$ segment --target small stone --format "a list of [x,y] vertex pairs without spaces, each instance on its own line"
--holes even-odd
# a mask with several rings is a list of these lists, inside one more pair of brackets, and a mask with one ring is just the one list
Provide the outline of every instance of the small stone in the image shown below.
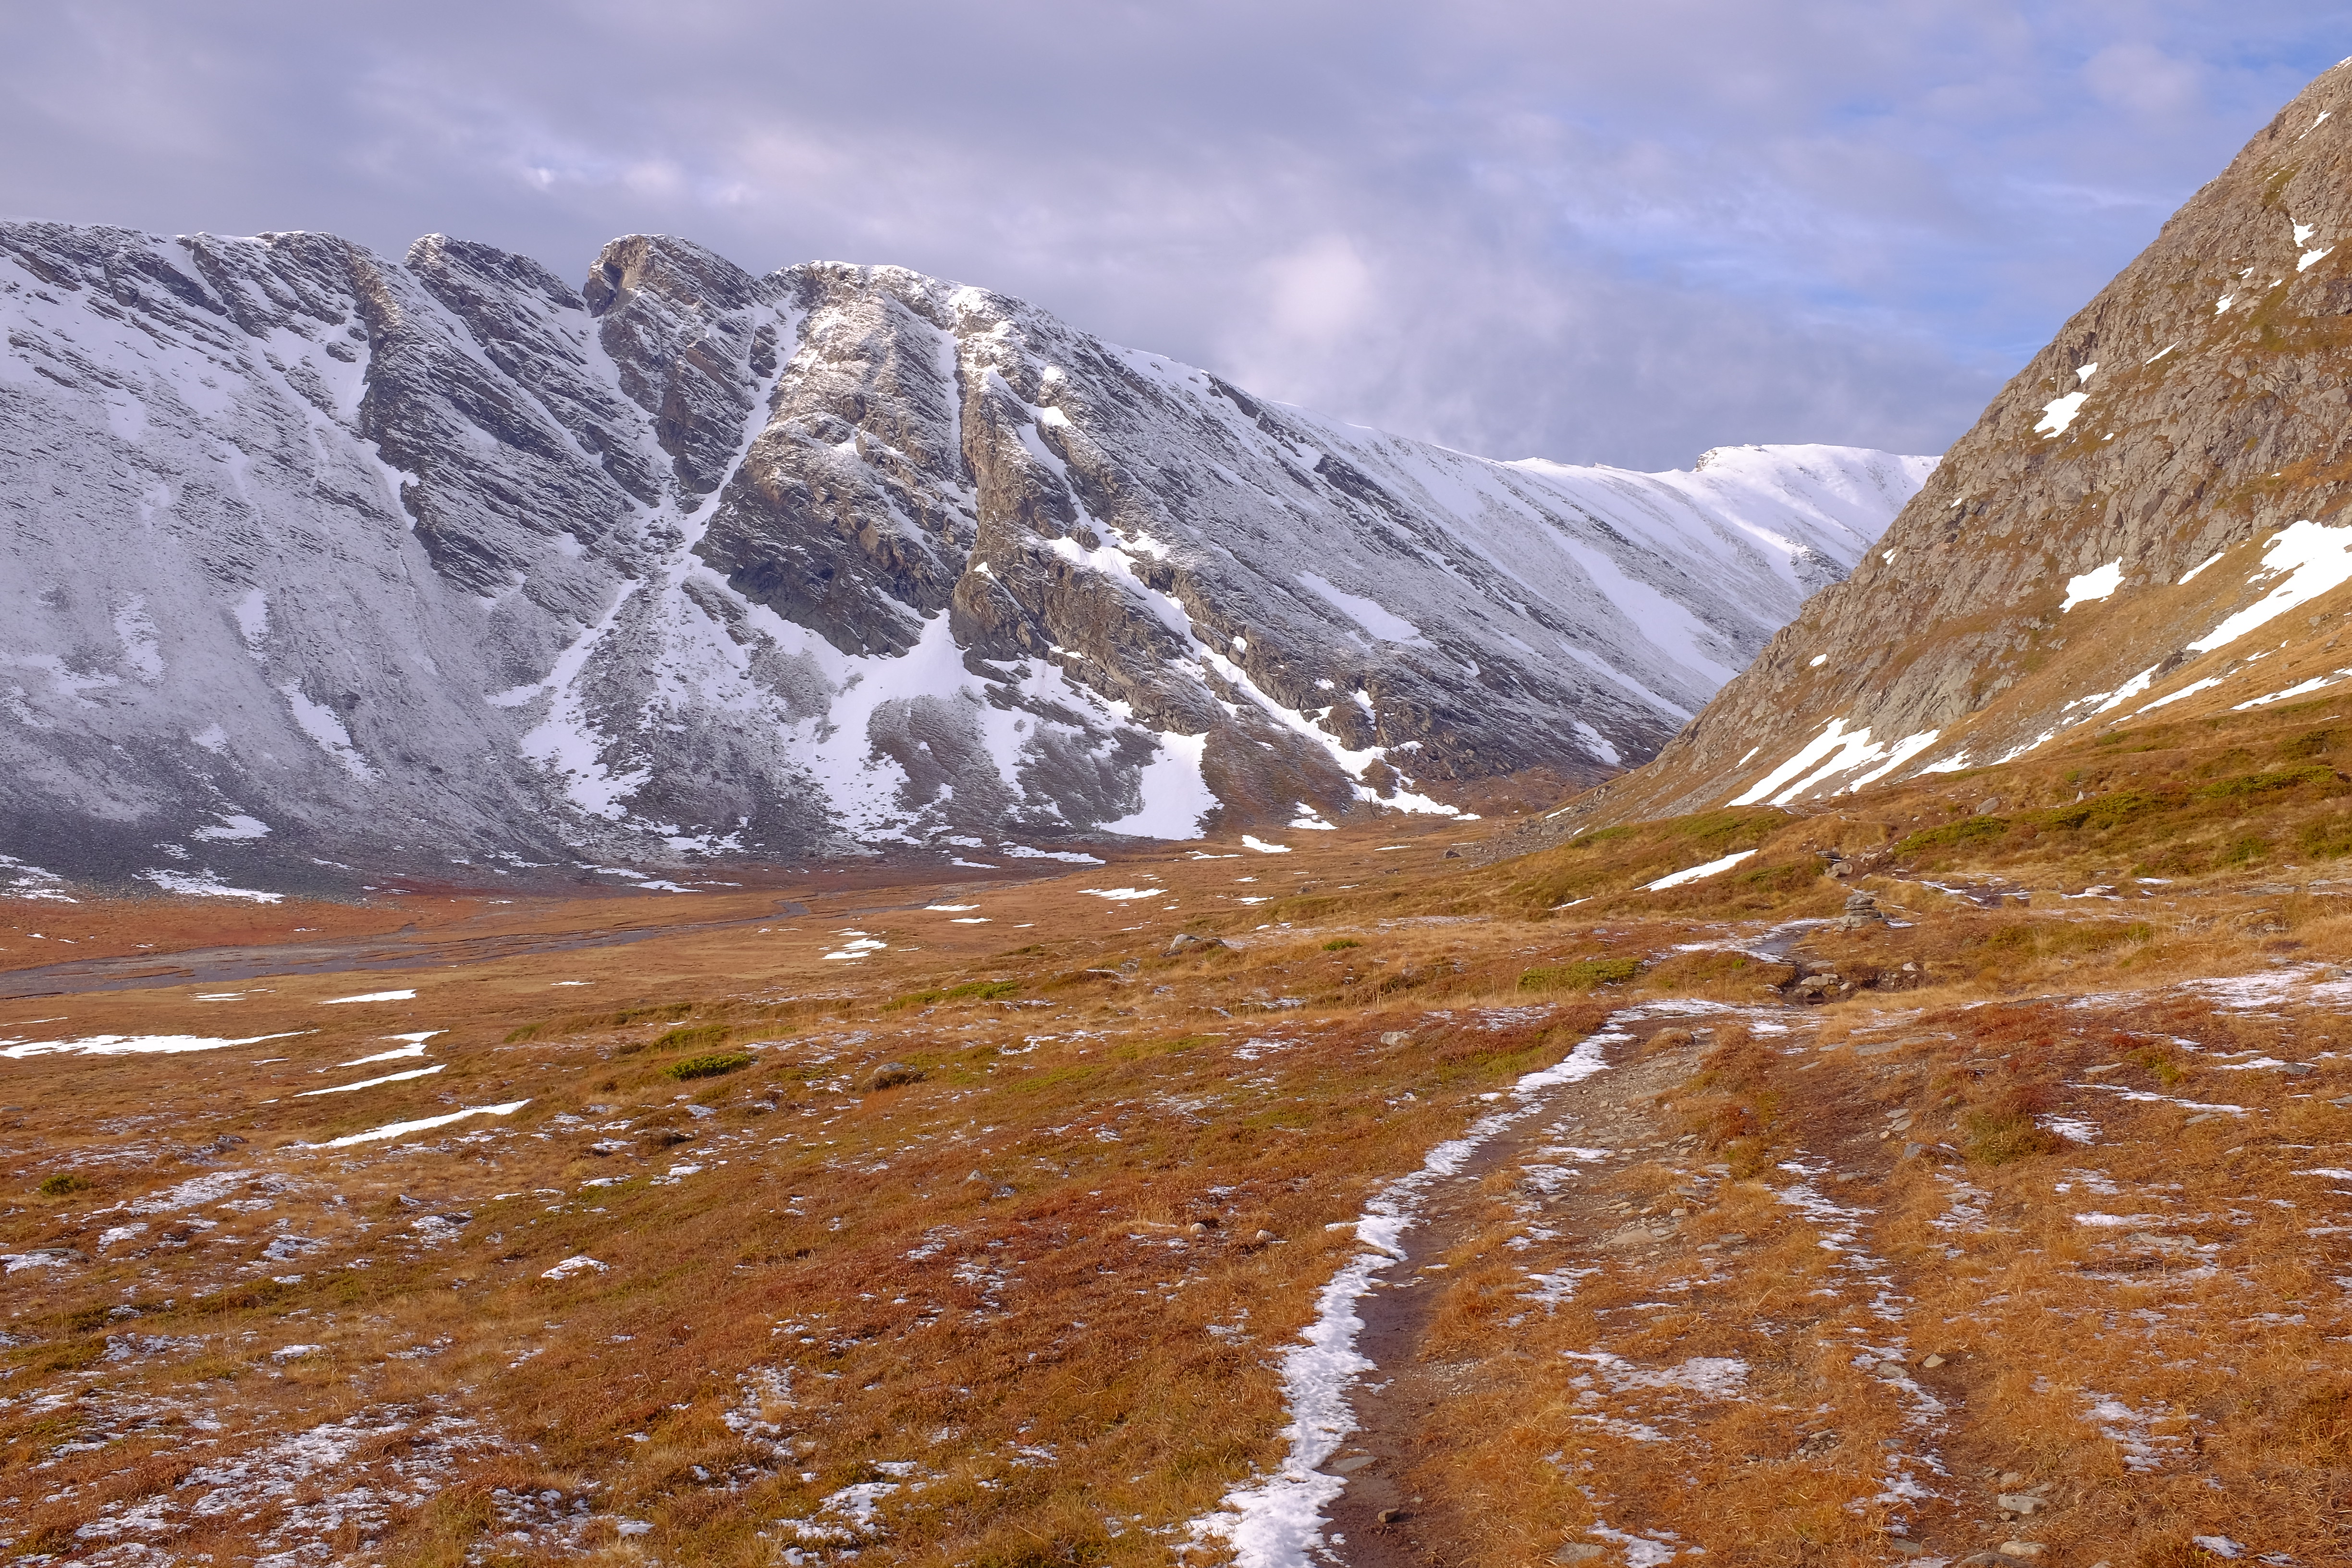
[[1376,1516],[1376,1522],[1385,1524],[1399,1522],[1408,1517],[1406,1510],[1391,1508],[1380,1510]]
[[2002,1493],[1996,1497],[1997,1507],[2012,1513],[2022,1516],[2029,1516],[2046,1505],[2045,1499],[2029,1493]]
[[2009,1471],[2001,1474],[1999,1478],[1999,1486],[2005,1489],[2021,1486],[2028,1479],[2021,1472]]
[[1349,1475],[1377,1463],[1375,1456],[1360,1454],[1335,1461],[1329,1467],[1332,1470],[1342,1475]]
[[1930,1550],[1920,1543],[1904,1537],[1891,1536],[1885,1542],[1888,1550],[1899,1557],[1909,1558],[1926,1555]]
[[1606,1556],[1606,1549],[1600,1545],[1585,1542],[1567,1542],[1556,1551],[1552,1559],[1555,1563],[1567,1563],[1592,1562]]
[[2000,810],[2001,803],[1999,797],[1988,797],[1979,803],[1975,809],[1975,816],[1988,816],[1995,814]]
[[1213,949],[1221,949],[1227,946],[1222,940],[1213,936],[1204,937],[1187,932],[1181,932],[1173,937],[1162,953],[1162,957],[1173,957],[1189,952],[1196,954]]
[[1947,1360],[1939,1354],[1931,1353],[1924,1358],[1920,1363],[1923,1368],[1933,1370],[1947,1364]]
[[1410,1031],[1398,1030],[1384,1032],[1380,1037],[1380,1043],[1385,1047],[1393,1047],[1407,1043],[1412,1037]]
[[2015,1561],[2036,1561],[2043,1555],[2045,1549],[2042,1543],[2011,1540],[2000,1544],[1996,1550],[2001,1556]]
[[1196,1237],[1202,1237],[1207,1235],[1210,1227],[1204,1222],[1195,1221],[1186,1226],[1187,1234]]
[[1270,1243],[1279,1239],[1276,1233],[1266,1229],[1261,1228],[1255,1232],[1253,1239],[1256,1243],[1261,1245]]

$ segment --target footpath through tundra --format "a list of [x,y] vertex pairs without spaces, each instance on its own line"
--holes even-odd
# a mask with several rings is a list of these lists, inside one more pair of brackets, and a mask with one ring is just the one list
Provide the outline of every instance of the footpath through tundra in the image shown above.
[[[1360,1568],[1509,1562],[1983,1562],[2107,1561],[2103,1542],[2158,1525],[2208,1559],[2330,1562],[2340,1525],[2282,1502],[2253,1479],[2340,1422],[2342,1358],[2328,1347],[2352,1277],[2313,1281],[2347,1215],[2303,1212],[2347,1172],[2305,1166],[2302,1200],[2253,1195],[2281,1166],[2249,1168],[2243,1142],[2226,1150],[2228,1196],[2167,1180],[2166,1132],[2180,1112],[2259,1120],[2263,1108],[2210,1106],[2110,1080],[2126,1064],[2064,1063],[2065,1096],[2008,1132],[2063,1158],[2062,1180],[2021,1184],[1965,1173],[1958,1149],[1916,1141],[1937,1117],[1887,1093],[1944,1077],[1970,1025],[2007,1045],[2041,1034],[2056,1055],[2079,1056],[2084,1031],[2114,1047],[2140,1043],[2125,1018],[2194,1011],[2187,997],[2142,994],[1928,1016],[1912,1008],[1825,1030],[1820,1017],[1673,998],[1626,1009],[1368,1206],[1358,1234],[1369,1245],[1324,1288],[1318,1318],[1284,1363],[1292,1417],[1287,1464],[1194,1526],[1250,1568],[1334,1562]],[[2258,1361],[2275,1377],[2294,1359],[2325,1386],[2226,1391]],[[1760,1101],[1787,1131],[1764,1149],[1751,1140]],[[2258,1072],[2282,1064],[2242,1050],[2213,1068]],[[2184,1036],[2162,1036],[2165,1061],[2210,1053]],[[2344,985],[2323,977],[2300,1001],[2326,1005]],[[2244,1430],[2247,1402],[2291,1413]],[[2009,1052],[1961,1065],[1979,1077],[2016,1060]],[[2292,979],[2235,1000],[2288,1001]],[[2118,1110],[2170,1106],[2151,1123]],[[2221,1218],[2225,1239],[2189,1239]],[[2195,1139],[2177,1167],[2200,1172]]]
[[[11,1188],[0,1218],[0,1536],[24,1561],[690,1564],[1170,1563],[1877,1564],[1969,1559],[2167,1568],[2216,1555],[2315,1564],[2343,1558],[2352,1235],[2352,1053],[2337,1050],[2352,931],[2320,879],[2290,892],[2226,873],[2118,896],[2000,840],[2001,908],[1933,892],[1988,869],[1870,851],[1856,818],[1748,813],[1662,824],[1491,868],[1444,858],[1460,828],[1395,839],[1306,833],[1279,858],[1220,846],[1162,852],[1066,879],[805,896],[807,914],[742,925],[772,894],[708,895],[697,928],[621,946],[518,952],[466,964],[36,997],[0,1007],[0,1147]],[[176,908],[47,901],[0,910],[6,963],[205,941]],[[346,917],[298,905],[237,915],[257,948]],[[517,931],[613,926],[619,910],[504,910]],[[1645,892],[1664,875],[1749,849],[1717,877]],[[2274,814],[2327,808],[2276,790],[2242,797]],[[1900,920],[1844,915],[1859,882]],[[422,899],[370,920],[434,919]]]

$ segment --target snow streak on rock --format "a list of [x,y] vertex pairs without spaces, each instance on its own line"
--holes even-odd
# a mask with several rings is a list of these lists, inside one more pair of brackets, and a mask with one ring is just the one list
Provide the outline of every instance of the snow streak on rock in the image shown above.
[[1205,372],[1099,342],[1018,300],[893,268],[811,263],[757,278],[682,240],[615,240],[577,292],[528,258],[431,236],[397,265],[330,236],[185,237],[26,223],[0,225],[0,755],[13,782],[7,863],[205,890],[351,882],[360,868],[466,868],[468,877],[993,840],[1006,851],[1081,835],[1192,836],[1222,806],[1250,821],[1325,820],[1372,805],[1444,811],[1431,787],[1541,764],[1585,780],[1649,756],[1821,586],[1841,580],[1933,467],[1927,460],[1823,447],[1724,449],[1666,475],[1483,460],[1255,400]]

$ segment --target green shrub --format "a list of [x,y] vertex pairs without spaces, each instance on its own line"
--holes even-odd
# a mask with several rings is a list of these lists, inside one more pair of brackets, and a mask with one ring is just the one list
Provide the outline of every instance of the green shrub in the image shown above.
[[885,1005],[884,1011],[892,1011],[918,1005],[927,1005],[937,1002],[971,999],[988,1001],[1001,1000],[1015,994],[1020,988],[1017,982],[1011,980],[968,981],[950,987],[929,989],[898,996]]
[[2305,854],[2319,858],[2336,858],[2352,853],[2352,816],[2339,815],[2312,820],[2303,825],[2299,834],[2301,847]]
[[2306,759],[2332,750],[2334,732],[2325,728],[2305,733],[2280,743],[2277,749],[2280,755],[2289,759]]
[[2053,1152],[2063,1146],[2062,1139],[2039,1125],[2030,1114],[1995,1108],[1969,1113],[1962,1119],[1969,1134],[1967,1155],[1980,1163],[1998,1165],[2021,1159]]
[[2126,789],[2053,808],[2040,814],[2040,821],[2048,827],[2069,830],[2105,830],[2148,813],[2166,808],[2170,803],[2161,796],[2138,789]]
[[2311,784],[2332,783],[2336,777],[2334,770],[2323,764],[2312,763],[2297,767],[2281,767],[2259,773],[2218,779],[2199,787],[2196,792],[2200,797],[2221,799],[2239,797]]
[[681,1081],[725,1075],[750,1066],[754,1058],[747,1052],[723,1052],[708,1054],[684,1058],[667,1065],[662,1069],[667,1076]]
[[1359,947],[1362,945],[1359,940],[1348,938],[1339,938],[1323,943],[1323,952],[1336,952]]
[[1970,817],[1911,834],[1895,845],[1894,852],[1898,856],[1908,856],[1938,849],[1965,847],[1982,844],[2006,835],[2011,825],[2007,818],[1988,816]]
[[87,1190],[91,1184],[86,1178],[70,1173],[58,1173],[47,1177],[38,1184],[37,1191],[42,1196],[62,1196]]
[[722,1044],[730,1031],[726,1025],[705,1025],[670,1029],[651,1042],[652,1048],[663,1050],[684,1049]]

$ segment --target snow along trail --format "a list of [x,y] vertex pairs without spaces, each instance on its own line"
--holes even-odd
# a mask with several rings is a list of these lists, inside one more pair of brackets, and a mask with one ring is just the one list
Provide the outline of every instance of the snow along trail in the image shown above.
[[1378,1369],[1357,1347],[1365,1324],[1355,1305],[1373,1290],[1373,1277],[1408,1258],[1401,1239],[1423,1219],[1435,1184],[1460,1172],[1491,1142],[1543,1110],[1547,1092],[1592,1077],[1609,1068],[1608,1050],[1633,1043],[1626,1026],[1638,1021],[1734,1013],[1718,1003],[1666,1000],[1619,1011],[1553,1066],[1522,1076],[1508,1092],[1509,1107],[1479,1118],[1459,1137],[1437,1144],[1418,1170],[1382,1187],[1353,1224],[1364,1247],[1318,1293],[1317,1316],[1283,1360],[1284,1395],[1292,1418],[1283,1434],[1289,1451],[1277,1473],[1228,1493],[1219,1510],[1191,1521],[1192,1538],[1227,1542],[1240,1568],[1302,1568],[1325,1556],[1325,1512],[1347,1488],[1344,1478],[1320,1472],[1360,1424],[1349,1395],[1362,1374]]
[[1833,1168],[1828,1162],[1795,1158],[1779,1163],[1778,1169],[1798,1179],[1777,1193],[1779,1202],[1796,1208],[1819,1234],[1816,1245],[1840,1258],[1839,1271],[1870,1289],[1867,1316],[1885,1327],[1884,1344],[1873,1344],[1858,1332],[1849,1348],[1855,1352],[1852,1364],[1883,1384],[1905,1406],[1903,1424],[1916,1437],[1910,1447],[1887,1447],[1882,1453],[1881,1491],[1871,1500],[1886,1508],[1892,1520],[1940,1494],[1932,1482],[1950,1479],[1935,1439],[1944,1431],[1947,1405],[1912,1376],[1906,1366],[1914,1352],[1904,1331],[1908,1298],[1899,1290],[1892,1263],[1859,1245],[1864,1228],[1873,1211],[1838,1204],[1821,1192],[1817,1181]]

